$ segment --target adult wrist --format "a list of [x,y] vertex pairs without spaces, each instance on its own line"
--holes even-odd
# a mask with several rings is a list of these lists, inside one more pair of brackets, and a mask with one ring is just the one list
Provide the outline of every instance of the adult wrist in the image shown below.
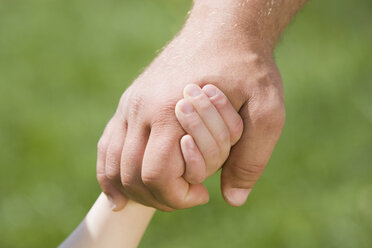
[[194,4],[190,15],[189,22],[194,23],[199,26],[208,23],[208,25],[217,25],[220,33],[225,32],[227,35],[232,33],[237,34],[251,45],[265,54],[272,54],[281,33],[284,28],[272,24],[275,23],[275,17],[271,16],[270,15],[273,10],[267,3],[267,1],[257,0],[194,0]]

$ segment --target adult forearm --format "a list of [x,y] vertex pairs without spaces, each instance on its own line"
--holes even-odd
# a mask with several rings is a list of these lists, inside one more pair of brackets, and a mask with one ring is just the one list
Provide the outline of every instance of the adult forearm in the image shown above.
[[207,22],[216,22],[220,27],[221,32],[230,32],[227,30],[234,30],[238,31],[257,47],[267,52],[272,52],[283,31],[295,15],[303,6],[308,0],[194,0],[194,5],[189,19],[201,20],[202,19]]

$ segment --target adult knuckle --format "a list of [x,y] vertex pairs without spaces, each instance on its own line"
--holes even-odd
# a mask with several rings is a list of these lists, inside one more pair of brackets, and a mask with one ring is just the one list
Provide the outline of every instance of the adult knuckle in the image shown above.
[[282,105],[280,105],[277,109],[277,113],[276,111],[277,117],[277,122],[279,127],[282,128],[283,128],[283,127],[285,123],[286,113],[285,108],[283,103]]
[[108,145],[108,144],[107,140],[103,137],[101,137],[98,142],[97,145],[97,149],[98,153],[105,153],[107,149]]
[[141,177],[143,182],[146,186],[152,187],[156,187],[162,179],[161,174],[159,171],[152,169],[146,169],[148,170],[143,170]]
[[119,159],[115,159],[108,157],[109,158],[106,163],[105,165],[105,169],[106,177],[110,180],[115,181],[120,179],[120,163]]
[[173,207],[174,209],[178,210],[185,209],[186,207],[183,199],[177,198],[173,199],[171,199],[173,200],[169,202],[169,205]]
[[173,113],[174,111],[174,109],[178,99],[172,98],[166,98],[160,101],[160,112],[162,112],[169,113],[169,112]]
[[133,179],[132,179],[129,177],[121,177],[121,187],[122,187],[124,191],[129,192],[133,192],[134,183]]
[[178,144],[179,139],[178,137],[174,137],[174,133],[170,131],[169,132],[171,133],[164,133],[160,132],[155,135],[154,133],[154,139],[164,139],[157,143],[155,148],[155,144],[152,144],[151,148],[149,144],[148,149],[156,149],[156,162],[153,161],[154,158],[152,158],[149,156],[146,157],[144,162],[142,163],[145,163],[149,165],[144,169],[144,173],[150,173],[159,174],[163,172],[166,167],[165,163],[172,159],[171,155],[173,151],[174,153],[175,147],[175,143],[170,141],[172,140],[177,141]]
[[261,123],[269,123],[273,121],[273,117],[275,114],[274,108],[269,104],[266,104],[262,106],[260,111],[256,117],[256,122]]
[[108,179],[112,181],[117,180],[120,178],[120,159],[121,153],[117,150],[119,149],[112,149],[112,147],[109,147],[106,152],[105,172]]
[[129,105],[130,107],[128,113],[129,111],[129,116],[132,118],[136,118],[144,107],[145,107],[145,97],[140,94],[133,94],[135,95],[131,95],[129,100],[128,100],[130,105]]
[[128,89],[124,91],[120,98],[119,103],[119,104],[123,106],[123,104],[124,106],[126,102],[124,102],[128,99],[128,95],[130,91],[130,86]]
[[177,101],[173,100],[174,99],[170,99],[166,100],[163,100],[155,104],[159,107],[156,110],[156,115],[152,122],[152,126],[154,127],[163,128],[167,128],[174,125],[174,123],[178,123],[174,114],[174,112],[175,106]]
[[141,188],[143,185],[140,177],[137,177],[131,174],[121,173],[121,179],[120,177],[121,186],[124,192],[127,192],[134,195],[139,194],[137,193],[141,192]]
[[202,183],[204,178],[200,175],[196,174],[197,175],[191,174],[187,174],[189,175],[185,175],[185,179],[190,183],[193,184],[197,184]]
[[285,110],[283,105],[275,102],[268,102],[270,103],[263,104],[257,114],[255,118],[255,122],[265,127],[267,127],[274,130],[280,129],[283,127],[285,120]]
[[242,181],[248,181],[246,182],[253,181],[257,181],[258,179],[265,169],[265,164],[261,163],[249,163],[243,164],[237,163],[233,165],[233,170],[234,176]]
[[165,95],[161,95],[160,97],[158,96],[153,99],[152,103],[158,107],[157,112],[160,113],[165,114],[174,113],[175,106],[179,99],[175,97],[170,97]]
[[122,174],[120,178],[120,183],[121,181],[122,186],[124,189],[130,187],[130,186],[133,182],[133,180],[131,176],[127,174]]
[[116,181],[119,180],[120,182],[120,171],[118,167],[121,165],[117,166],[113,164],[106,164],[105,173],[107,178],[112,181]]
[[177,210],[179,209],[183,209],[187,206],[185,206],[185,201],[184,197],[186,192],[179,192],[176,188],[176,191],[172,192],[172,197],[168,198],[166,202],[166,204],[172,208]]
[[97,180],[101,187],[102,187],[107,184],[108,180],[105,173],[97,172],[96,175]]
[[121,151],[120,147],[112,146],[110,146],[107,150],[106,155],[106,159],[107,163],[113,164],[115,165],[119,165],[120,163]]

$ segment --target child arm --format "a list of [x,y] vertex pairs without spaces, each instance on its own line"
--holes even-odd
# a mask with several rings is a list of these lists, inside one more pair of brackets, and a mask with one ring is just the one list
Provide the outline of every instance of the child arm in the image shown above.
[[60,248],[70,248],[91,247],[89,248],[108,247],[112,248],[121,247],[137,247],[156,209],[154,209],[129,200],[125,207],[121,210],[117,212],[112,212],[107,198],[102,192],[84,219],[74,231],[60,246]]

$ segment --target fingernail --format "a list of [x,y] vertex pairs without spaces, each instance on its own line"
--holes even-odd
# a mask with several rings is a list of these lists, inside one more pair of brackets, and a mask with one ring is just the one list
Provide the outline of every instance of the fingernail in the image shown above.
[[192,113],[193,112],[193,108],[192,104],[188,101],[184,99],[180,101],[179,106],[180,109],[183,113],[188,114]]
[[234,206],[239,206],[243,205],[246,201],[248,196],[251,191],[250,189],[233,188],[226,190],[224,194],[225,196],[225,197],[229,203],[230,204]]
[[111,210],[115,210],[116,209],[116,205],[113,199],[110,195],[106,195],[109,203],[110,205]]
[[195,148],[195,144],[191,137],[191,135],[187,140],[187,142],[186,143],[188,148],[192,150]]
[[186,94],[193,97],[197,96],[201,94],[201,89],[196,85],[190,84],[192,85],[187,85],[185,89]]
[[216,88],[210,85],[205,85],[207,86],[203,87],[203,90],[205,94],[209,97],[212,97],[216,95],[217,93],[217,92]]

